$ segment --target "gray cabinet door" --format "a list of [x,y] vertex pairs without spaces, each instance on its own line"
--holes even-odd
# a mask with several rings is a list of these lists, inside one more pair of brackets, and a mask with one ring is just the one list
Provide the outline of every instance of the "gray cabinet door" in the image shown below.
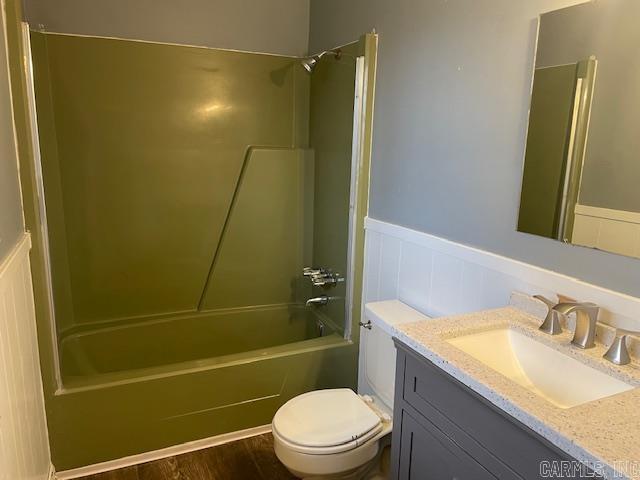
[[434,426],[427,422],[420,424],[405,411],[402,415],[399,476],[399,480],[481,480],[496,479],[492,475],[443,434]]

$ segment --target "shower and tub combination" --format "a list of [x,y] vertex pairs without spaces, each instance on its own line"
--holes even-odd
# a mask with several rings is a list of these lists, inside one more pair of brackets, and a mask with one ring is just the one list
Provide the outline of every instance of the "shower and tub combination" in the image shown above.
[[32,32],[24,36],[31,58],[28,77],[32,79],[31,106],[35,135],[37,181],[23,187],[40,192],[38,235],[46,288],[36,292],[36,302],[49,305],[51,316],[38,318],[43,355],[45,390],[54,463],[59,472],[269,423],[277,408],[295,395],[318,388],[356,387],[357,321],[360,305],[363,222],[367,204],[370,127],[376,38],[367,34],[357,42],[304,59],[290,57],[115,39]]

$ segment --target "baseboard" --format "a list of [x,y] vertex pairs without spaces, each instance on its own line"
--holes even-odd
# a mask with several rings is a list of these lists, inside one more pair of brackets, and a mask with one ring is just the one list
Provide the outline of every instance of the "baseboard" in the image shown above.
[[271,425],[260,426],[207,438],[150,452],[129,456],[124,458],[55,473],[52,479],[61,480],[69,480],[86,476],[93,475],[166,458],[191,452],[204,449],[250,437],[267,433],[271,431]]

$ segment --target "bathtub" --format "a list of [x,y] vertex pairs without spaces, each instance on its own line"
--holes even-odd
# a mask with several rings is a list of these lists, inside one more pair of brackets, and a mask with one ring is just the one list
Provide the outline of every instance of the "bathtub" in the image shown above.
[[187,315],[179,315],[143,322],[77,329],[62,336],[60,347],[63,387],[56,394],[50,406],[49,419],[57,424],[50,430],[60,437],[51,442],[58,471],[68,470],[247,428],[269,424],[277,408],[293,396],[312,389],[356,386],[356,345],[312,311],[293,305],[229,310]]

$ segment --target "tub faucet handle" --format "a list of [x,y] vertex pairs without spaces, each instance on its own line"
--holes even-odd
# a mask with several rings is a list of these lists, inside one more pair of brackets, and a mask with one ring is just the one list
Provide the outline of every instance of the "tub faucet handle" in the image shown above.
[[304,267],[303,272],[303,276],[308,277],[312,277],[325,274],[324,269],[320,268],[312,267]]
[[325,271],[323,274],[310,276],[314,286],[324,286],[322,287],[334,286],[339,283],[344,282],[344,278],[340,274],[334,273],[330,271]]

